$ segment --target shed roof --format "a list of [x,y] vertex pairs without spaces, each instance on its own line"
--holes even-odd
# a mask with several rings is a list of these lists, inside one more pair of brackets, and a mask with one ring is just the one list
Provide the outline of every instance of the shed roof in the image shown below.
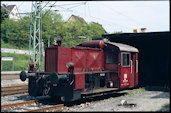
[[110,44],[115,46],[119,48],[120,51],[124,51],[135,52],[139,52],[138,49],[132,46],[120,43],[112,42],[108,41],[104,43],[109,44]]
[[8,5],[6,8],[11,12],[16,5]]
[[85,20],[83,18],[78,16],[72,15],[70,16],[72,16],[77,20]]
[[4,5],[6,6],[0,6],[6,10],[8,10],[10,13],[16,5],[6,5],[8,6]]
[[82,20],[85,21],[82,17],[76,16],[72,14],[68,20],[69,22],[72,16],[75,20],[80,20],[78,21]]

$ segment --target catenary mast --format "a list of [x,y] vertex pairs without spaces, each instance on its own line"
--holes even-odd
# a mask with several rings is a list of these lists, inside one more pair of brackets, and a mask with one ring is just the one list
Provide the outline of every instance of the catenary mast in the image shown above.
[[32,1],[32,5],[30,19],[30,33],[29,48],[29,63],[32,62],[35,64],[35,70],[38,71],[42,71],[42,56],[43,58],[42,49],[42,44],[41,29],[41,1]]

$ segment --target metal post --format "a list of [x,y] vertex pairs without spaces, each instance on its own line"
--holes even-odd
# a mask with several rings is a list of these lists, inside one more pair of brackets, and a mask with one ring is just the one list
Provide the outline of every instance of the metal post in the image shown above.
[[40,23],[41,20],[40,11],[41,10],[40,1],[37,3],[39,3],[38,10],[39,14],[38,12],[38,20],[39,18],[38,23],[39,37],[39,43],[38,41],[39,45],[39,71],[40,71],[42,66],[41,66],[42,52],[42,41],[40,31],[41,26]]
[[13,62],[12,65],[12,69],[14,72],[14,60],[11,62]]
[[1,72],[3,68],[3,63],[1,59]]
[[31,59],[31,43],[33,38],[32,35],[32,25],[33,27],[32,17],[33,13],[32,15],[33,11],[33,7],[34,5],[32,1],[32,6],[31,10],[30,19],[31,20],[30,23],[30,33],[29,46],[29,58],[28,65]]
[[[37,39],[36,34],[36,25],[37,17],[36,19],[37,13],[37,2],[35,2],[35,6],[34,17],[34,26],[33,30],[34,28],[33,33],[33,61],[35,64],[36,60],[36,37]],[[36,64],[36,66],[37,66],[37,65]]]
[[[33,2],[32,3],[32,10],[30,20],[31,18],[30,30],[30,34],[29,49],[29,63],[31,60],[31,56],[33,56],[32,62],[34,62],[36,71],[39,70],[37,71],[41,71],[42,53],[42,42],[41,27],[41,2],[39,1],[35,1]],[[32,55],[30,54],[31,50],[33,50],[33,54]]]

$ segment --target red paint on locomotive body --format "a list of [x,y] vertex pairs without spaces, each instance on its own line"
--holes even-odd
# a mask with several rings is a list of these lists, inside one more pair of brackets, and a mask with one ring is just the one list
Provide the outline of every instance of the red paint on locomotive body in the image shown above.
[[129,52],[123,51],[125,52],[121,52],[120,55],[121,62],[120,69],[120,88],[129,87],[133,87],[138,85],[138,74],[137,70],[138,72],[136,61],[138,60],[136,60],[138,56],[137,56],[138,54],[134,52]]
[[68,68],[66,66],[67,63],[71,61],[71,48],[67,47],[60,47],[62,46],[58,47],[58,63],[57,61],[58,68],[57,73],[67,73],[68,72]]
[[57,68],[58,62],[57,61],[58,47],[56,46],[54,47],[49,47],[45,49],[45,72],[57,72]]
[[103,68],[103,66],[101,62],[99,62],[99,59],[101,59],[103,54],[101,54],[103,53],[96,50],[94,50],[90,49],[92,50],[82,49],[74,49],[76,48],[72,49],[72,57],[71,61],[74,62],[75,66],[75,72],[82,72],[97,71],[101,71]]
[[135,65],[136,69],[135,68],[136,72],[135,70],[136,75],[136,79],[134,80],[136,80],[136,84],[134,85],[138,85],[138,53],[136,53],[136,59],[135,63],[136,61]]
[[74,68],[74,72],[85,72],[86,70],[86,50],[78,49],[72,49],[71,60],[75,65]]
[[105,44],[103,40],[94,40],[90,41],[84,41],[82,44],[82,46],[86,47],[99,48],[104,48],[105,46]]
[[131,72],[130,59],[130,52],[121,52],[120,58],[121,60],[121,65],[120,69],[121,67],[120,80],[120,88],[122,88],[130,86],[130,76]]
[[74,90],[80,89],[84,89],[85,87],[85,74],[75,74],[75,89]]
[[104,54],[102,50],[98,49],[94,49],[90,48],[92,49],[86,48],[86,50],[84,46],[84,48],[80,48],[78,47],[76,48],[72,48],[71,57],[71,61],[75,64],[74,67],[74,73],[83,73],[81,74],[75,74],[75,89],[79,89],[82,88],[82,90],[85,86],[85,72],[91,72],[100,71],[104,70]]
[[45,71],[48,72],[66,73],[67,73],[68,69],[66,66],[67,63],[69,62],[73,62],[74,64],[74,72],[79,72],[100,71],[104,70],[104,54],[102,50],[98,49],[87,49],[63,47],[51,47],[47,49],[46,50],[45,67]]
[[87,50],[87,55],[86,59],[87,57],[86,66],[87,71],[93,72],[94,71],[103,71],[104,69],[104,55],[103,51],[89,50]]
[[131,65],[130,63],[131,67],[130,80],[130,86],[135,86],[136,84],[136,71],[135,73],[136,65],[135,67],[136,63],[136,60],[135,62],[136,58],[136,53],[131,53],[131,60],[130,58],[131,62]]
[[90,48],[92,49],[86,48],[70,48],[72,49],[71,52],[72,50],[71,55],[71,61],[75,64],[74,71],[75,72],[87,72],[100,71],[104,70],[104,54],[103,50],[99,49],[94,49]]

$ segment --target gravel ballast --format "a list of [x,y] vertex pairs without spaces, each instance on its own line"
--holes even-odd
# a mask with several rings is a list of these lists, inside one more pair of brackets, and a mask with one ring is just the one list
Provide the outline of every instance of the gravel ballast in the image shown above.
[[[102,111],[170,111],[170,92],[156,91],[141,91],[143,92],[138,92],[133,94],[120,96],[116,97],[111,97],[107,99],[98,100],[94,102],[89,102],[79,104],[81,105],[77,105],[70,107],[66,107],[65,106],[64,111],[95,111],[93,112]],[[125,100],[127,101],[127,105],[121,105],[121,101],[123,100]],[[169,106],[165,108],[163,106],[165,105],[169,105]]]

